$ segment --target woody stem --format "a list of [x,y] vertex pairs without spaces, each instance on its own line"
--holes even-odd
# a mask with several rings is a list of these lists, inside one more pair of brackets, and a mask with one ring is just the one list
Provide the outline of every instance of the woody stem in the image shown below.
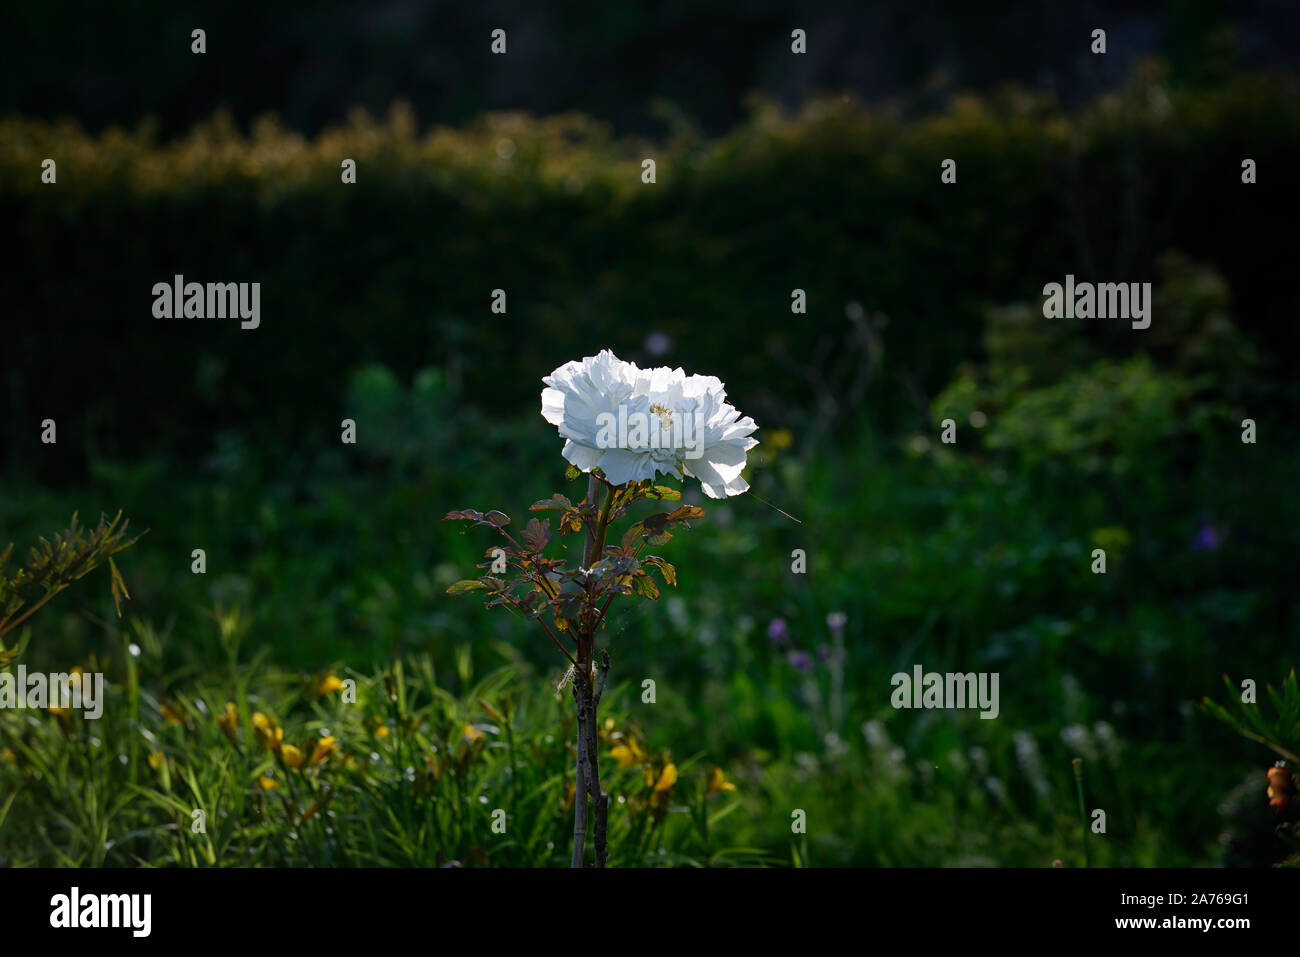
[[[579,635],[573,690],[577,712],[577,721],[574,840],[571,867],[583,867],[588,814],[587,800],[590,795],[595,811],[595,867],[604,867],[607,859],[607,822],[608,796],[600,786],[598,759],[598,732],[597,709],[600,693],[603,689],[609,666],[608,654],[603,655],[600,689],[593,687],[594,623],[591,631]],[[616,491],[614,486],[604,483],[606,487],[605,497],[594,526],[588,525],[583,567],[589,570],[601,557]],[[602,482],[593,474],[589,479],[588,500],[594,503]]]

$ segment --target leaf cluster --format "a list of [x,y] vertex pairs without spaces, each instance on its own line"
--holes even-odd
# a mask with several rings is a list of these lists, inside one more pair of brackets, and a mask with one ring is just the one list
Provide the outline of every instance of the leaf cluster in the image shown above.
[[[465,521],[497,530],[505,542],[488,548],[479,567],[487,570],[478,578],[459,581],[448,588],[448,594],[486,593],[486,607],[504,605],[531,619],[538,620],[562,649],[556,633],[591,636],[605,626],[607,609],[615,596],[626,595],[655,601],[660,595],[660,585],[649,572],[653,569],[666,585],[677,586],[676,568],[659,555],[646,553],[647,548],[666,544],[675,532],[703,516],[703,509],[683,504],[670,510],[652,513],[631,523],[616,544],[606,544],[606,530],[642,500],[676,502],[682,497],[676,489],[646,481],[613,487],[602,479],[595,489],[605,488],[604,502],[587,497],[576,503],[560,492],[532,504],[529,511],[558,513],[553,517],[531,517],[516,538],[506,529],[512,520],[501,511],[451,510],[444,521]],[[589,568],[547,550],[557,536],[564,537],[585,533],[596,546],[584,550],[592,559]]]
[[[126,585],[112,558],[136,543],[143,534],[127,538],[128,522],[119,511],[110,521],[102,514],[97,525],[89,529],[81,525],[75,512],[67,529],[56,533],[49,539],[42,538],[31,548],[26,565],[9,574],[6,567],[13,552],[12,543],[0,553],[0,639],[23,623],[57,594],[104,563],[109,565],[111,593],[120,618],[122,600],[131,598]],[[16,648],[6,649],[0,643],[0,668],[7,667],[20,653]]]

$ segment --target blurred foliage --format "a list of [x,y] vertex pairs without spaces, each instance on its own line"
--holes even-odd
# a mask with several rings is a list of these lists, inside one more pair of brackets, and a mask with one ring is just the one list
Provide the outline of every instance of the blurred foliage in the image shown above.
[[976,442],[989,451],[1012,453],[1020,466],[1051,470],[1060,478],[1127,480],[1145,483],[1156,476],[1139,474],[1154,446],[1174,453],[1189,442],[1208,443],[1248,398],[1259,399],[1268,394],[1256,372],[1261,364],[1255,348],[1233,321],[1223,280],[1213,271],[1170,255],[1165,262],[1167,279],[1155,289],[1155,308],[1163,323],[1147,349],[1124,358],[1105,356],[1098,344],[1089,341],[1087,322],[1043,321],[1040,303],[1002,307],[988,311],[984,364],[965,363],[952,383],[933,402],[930,415],[936,424],[947,418],[972,426]]
[[[1044,282],[1064,277],[1155,281],[1162,256],[1175,249],[1220,277],[1183,306],[1204,314],[1231,287],[1239,323],[1263,359],[1253,381],[1287,410],[1297,409],[1295,381],[1278,365],[1291,332],[1292,302],[1285,284],[1259,281],[1289,270],[1289,226],[1275,216],[1288,170],[1300,165],[1300,115],[1294,79],[1253,74],[1193,92],[1169,87],[1159,64],[1148,64],[1125,87],[1069,113],[1041,94],[1010,90],[986,97],[959,96],[941,113],[911,119],[894,107],[867,108],[849,98],[817,99],[792,116],[758,100],[749,121],[716,140],[683,130],[661,143],[612,138],[604,125],[579,115],[491,114],[459,130],[437,127],[420,136],[412,113],[398,105],[382,123],[357,114],[309,140],[264,117],[245,134],[220,114],[177,140],[159,144],[147,124],[90,137],[68,122],[0,120],[0,215],[23,240],[13,258],[12,325],[6,337],[4,446],[16,463],[52,482],[76,474],[90,457],[130,457],[162,447],[200,456],[215,431],[256,428],[258,442],[291,442],[326,429],[358,363],[381,362],[403,380],[425,367],[443,369],[446,386],[483,410],[511,413],[535,399],[538,372],[602,344],[630,359],[705,368],[725,379],[736,402],[771,427],[792,425],[811,408],[832,432],[861,415],[890,432],[922,422],[929,397],[979,348],[983,313],[992,305],[1037,300]],[[177,273],[197,281],[260,281],[263,323],[253,332],[229,322],[153,319],[150,289]],[[54,415],[76,420],[76,438],[36,457],[17,424]],[[1186,344],[1177,314],[1158,306],[1150,343],[1215,355],[1213,325]],[[1246,143],[1261,172],[1258,185],[1239,183]],[[946,156],[959,159],[957,185],[939,184],[938,167]],[[809,314],[790,315],[790,290],[807,290]],[[1091,334],[1113,349],[1132,339],[1101,327]],[[506,315],[490,313],[491,292],[499,287],[509,296]],[[58,160],[57,185],[39,182],[45,157]],[[640,162],[657,160],[658,183],[641,184]],[[359,164],[355,186],[339,181],[344,157]],[[865,380],[856,372],[864,354],[875,371]],[[102,364],[105,354],[131,355],[130,363]]]

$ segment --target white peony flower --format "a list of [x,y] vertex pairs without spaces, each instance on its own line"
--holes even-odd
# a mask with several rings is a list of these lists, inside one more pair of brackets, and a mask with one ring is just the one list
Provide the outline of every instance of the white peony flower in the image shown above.
[[605,350],[595,356],[567,363],[543,379],[542,414],[566,441],[562,456],[585,473],[599,466],[610,483],[617,485],[654,478],[657,473],[697,478],[708,497],[721,498],[742,493],[750,487],[741,477],[748,451],[759,443],[751,436],[758,426],[727,402],[723,383],[714,376],[686,375],[682,370],[665,367],[643,370]]

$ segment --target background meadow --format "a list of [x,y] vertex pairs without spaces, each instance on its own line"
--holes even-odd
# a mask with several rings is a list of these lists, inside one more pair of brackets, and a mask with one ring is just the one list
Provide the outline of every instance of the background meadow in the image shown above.
[[[11,573],[38,537],[121,509],[146,536],[116,560],[132,596],[119,619],[101,568],[5,639],[29,671],[104,671],[110,692],[101,721],[45,711],[0,710],[0,865],[565,865],[571,831],[574,721],[557,654],[540,629],[446,593],[494,540],[440,521],[450,508],[501,508],[522,524],[528,504],[570,487],[554,430],[539,417],[540,376],[606,346],[625,359],[719,375],[734,403],[760,424],[746,496],[718,503],[684,490],[706,518],[664,547],[679,587],[619,608],[603,640],[614,661],[600,756],[610,791],[612,865],[1267,865],[1288,858],[1264,775],[1276,755],[1205,712],[1202,699],[1231,702],[1222,675],[1278,686],[1295,664],[1296,412],[1291,171],[1300,167],[1300,110],[1294,73],[1251,51],[1252,32],[1176,4],[1152,59],[1118,53],[1086,83],[995,76],[989,64],[967,63],[955,81],[896,74],[884,90],[831,72],[794,91],[754,75],[743,112],[726,81],[642,113],[640,88],[551,103],[567,88],[411,105],[382,83],[334,110],[289,97],[274,118],[252,92],[166,103],[148,84],[109,86],[111,103],[14,86],[0,130],[0,219],[20,241],[6,262],[14,291],[0,352],[0,544],[16,543]],[[1153,325],[1043,319],[1041,287],[1065,276],[1154,283]],[[892,709],[890,676],[919,662],[928,670],[999,672],[1001,715]],[[261,282],[262,324],[152,319],[150,288],[179,272],[188,280]],[[1085,808],[1107,810],[1107,834],[1084,836],[1073,759],[1081,757]],[[1300,745],[1286,697],[1276,741]],[[58,157],[58,185],[40,184],[40,161]],[[339,183],[342,158],[357,160],[357,185]],[[38,441],[43,418],[58,422],[57,446]],[[339,443],[341,419],[357,421],[357,445]],[[658,183],[641,184],[641,159],[656,158]],[[938,182],[946,157],[958,159],[957,184]],[[1241,184],[1242,158],[1257,161],[1259,183]],[[790,313],[793,288],[807,290],[808,314]],[[1107,575],[1089,572],[1095,547],[1108,552]],[[507,314],[489,312],[494,288],[507,290]],[[957,444],[938,442],[945,418],[957,422]],[[1241,443],[1243,418],[1257,422],[1257,444]],[[206,550],[207,574],[190,572],[194,548]],[[807,812],[807,834],[791,834],[793,810]],[[182,88],[195,65],[170,64]]]

